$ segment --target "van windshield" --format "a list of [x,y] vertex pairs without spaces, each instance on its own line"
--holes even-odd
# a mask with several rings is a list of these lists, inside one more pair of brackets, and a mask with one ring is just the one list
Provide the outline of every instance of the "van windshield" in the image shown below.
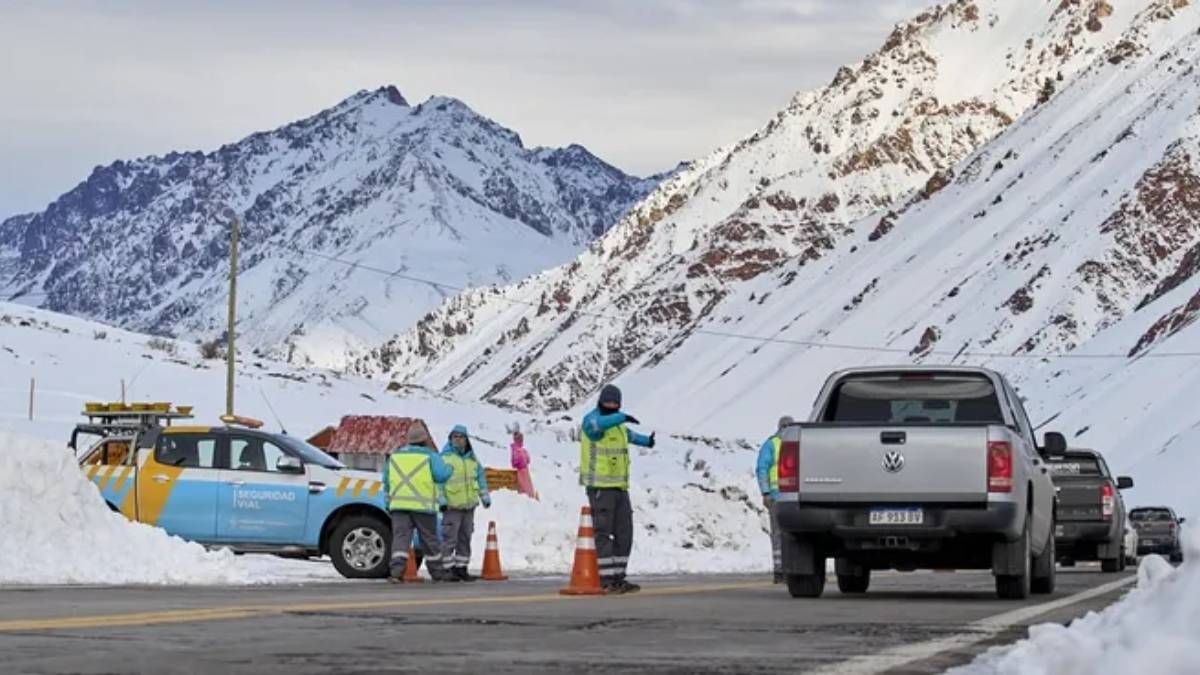
[[987,377],[969,374],[923,373],[866,374],[847,377],[837,385],[824,412],[823,421],[869,424],[917,424],[926,423],[949,424],[1005,424],[995,388]]

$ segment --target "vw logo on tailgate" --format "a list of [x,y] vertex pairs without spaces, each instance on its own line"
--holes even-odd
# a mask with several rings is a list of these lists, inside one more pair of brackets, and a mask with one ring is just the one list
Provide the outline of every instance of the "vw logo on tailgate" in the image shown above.
[[885,453],[882,460],[882,466],[884,470],[890,473],[896,473],[903,469],[905,464],[905,459],[903,454],[897,450],[893,450]]

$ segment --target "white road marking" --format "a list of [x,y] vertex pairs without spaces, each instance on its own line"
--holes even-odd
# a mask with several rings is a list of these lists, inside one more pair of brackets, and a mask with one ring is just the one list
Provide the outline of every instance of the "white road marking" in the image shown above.
[[966,648],[991,638],[1012,626],[1020,625],[1037,616],[1115,591],[1136,581],[1135,574],[1064,598],[1008,611],[967,624],[968,631],[924,642],[890,648],[875,654],[859,656],[812,671],[820,675],[842,675],[879,673],[932,657],[947,651]]

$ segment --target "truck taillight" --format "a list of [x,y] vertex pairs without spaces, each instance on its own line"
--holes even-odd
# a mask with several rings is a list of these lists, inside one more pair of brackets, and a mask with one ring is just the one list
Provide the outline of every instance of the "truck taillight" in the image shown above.
[[1011,444],[1006,441],[989,441],[987,445],[988,457],[988,492],[995,493],[1008,493],[1012,491],[1013,483],[1013,472],[1012,449]]
[[1103,484],[1100,489],[1102,512],[1103,519],[1111,519],[1114,513],[1115,507],[1115,492],[1112,486],[1108,484]]
[[778,484],[780,492],[790,492],[795,493],[799,491],[799,458],[800,442],[796,441],[785,441],[781,444],[778,472]]

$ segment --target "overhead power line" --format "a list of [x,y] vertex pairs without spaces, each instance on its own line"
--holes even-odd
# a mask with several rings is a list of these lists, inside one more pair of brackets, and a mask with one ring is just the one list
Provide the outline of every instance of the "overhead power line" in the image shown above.
[[[1126,353],[1086,353],[1072,352],[1054,353],[979,351],[928,350],[917,353],[903,347],[890,347],[766,336],[696,327],[691,334],[747,341],[763,344],[780,344],[805,348],[912,356],[935,356],[952,358],[1026,360],[1064,359],[1079,360],[1125,360],[1143,358],[1200,358],[1200,351],[1148,352],[1131,356]],[[391,278],[440,289],[458,292],[473,290],[472,287],[440,281],[405,273],[399,270],[390,270],[292,246],[287,248],[292,252]],[[606,320],[622,321],[628,319],[628,315],[619,315],[578,308],[573,308],[577,315]],[[507,303],[540,309],[543,303],[498,295],[492,297]],[[46,292],[30,292],[6,298],[11,302],[32,298],[45,298],[51,295]]]
[[[1031,360],[1055,359],[1102,360],[1148,358],[1200,358],[1200,351],[1170,352],[1149,352],[1132,356],[1125,353],[1078,353],[1074,352],[1054,353],[1013,353],[989,351],[965,351],[929,350],[914,354],[912,350],[898,347],[885,347],[812,340],[803,340],[723,331],[697,327],[691,333],[763,343],[783,344],[811,348],[861,352],[895,354],[910,356],[940,356],[957,358]],[[445,289],[459,291],[471,290],[470,287],[438,281],[371,266],[329,255],[292,247],[297,253],[387,276]],[[624,320],[628,317],[575,308],[574,312],[580,315],[609,320]],[[541,303],[498,295],[492,297],[508,303],[538,308]]]

